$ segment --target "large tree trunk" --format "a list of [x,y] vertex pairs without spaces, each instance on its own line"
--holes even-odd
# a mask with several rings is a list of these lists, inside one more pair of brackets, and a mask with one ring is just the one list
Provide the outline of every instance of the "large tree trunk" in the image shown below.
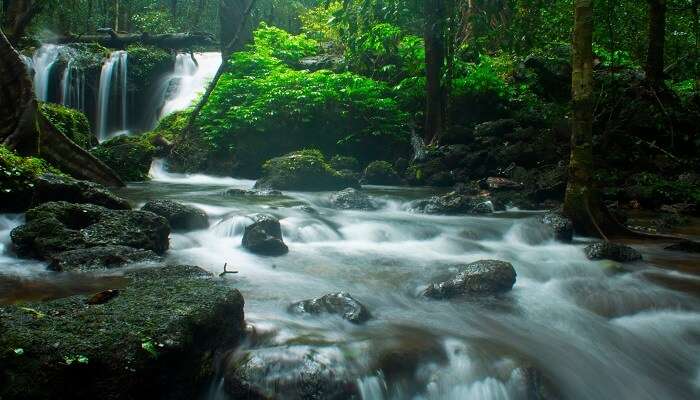
[[443,130],[444,100],[444,88],[442,83],[443,71],[445,63],[445,43],[446,7],[443,0],[424,0],[424,8],[425,22],[424,33],[426,73],[426,100],[425,131],[425,142],[430,144],[435,143],[440,139]]
[[4,0],[3,6],[4,10],[2,25],[3,31],[11,43],[16,43],[24,34],[35,15],[39,13],[44,5],[44,1],[40,0]]
[[664,82],[664,54],[666,27],[666,15],[667,7],[666,0],[648,0],[649,7],[648,24],[648,50],[646,66],[646,77],[649,82],[657,86]]
[[112,170],[58,131],[52,125],[39,111],[32,84],[24,64],[2,30],[0,30],[0,143],[24,156],[38,156],[45,159],[63,171],[79,179],[86,179],[112,186],[122,186],[123,182]]
[[133,44],[151,45],[157,47],[165,49],[186,49],[198,46],[212,46],[216,44],[214,38],[207,34],[203,33],[180,33],[151,35],[146,33],[140,34],[130,34],[126,35],[118,34],[111,29],[100,29],[106,34],[98,35],[88,35],[76,36],[72,35],[52,38],[45,41],[47,43],[61,44],[76,43],[98,43],[108,48],[123,49]]

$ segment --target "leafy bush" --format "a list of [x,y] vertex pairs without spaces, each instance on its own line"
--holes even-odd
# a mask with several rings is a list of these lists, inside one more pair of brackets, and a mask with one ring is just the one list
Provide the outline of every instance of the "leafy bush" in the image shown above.
[[342,11],[343,5],[341,1],[335,1],[335,0],[323,5],[309,9],[300,16],[303,31],[307,37],[320,41],[329,42],[337,46],[341,46],[341,34],[338,28],[334,23],[338,13]]
[[263,22],[260,26],[254,33],[254,40],[253,51],[258,54],[276,58],[289,65],[293,65],[303,58],[318,54],[319,44],[315,40],[308,38],[303,34],[299,35],[293,35],[277,27],[269,26]]
[[673,181],[667,180],[658,175],[650,173],[640,173],[634,177],[634,192],[643,205],[650,207],[657,207],[664,204],[686,203],[700,204],[700,188],[692,182],[677,180]]

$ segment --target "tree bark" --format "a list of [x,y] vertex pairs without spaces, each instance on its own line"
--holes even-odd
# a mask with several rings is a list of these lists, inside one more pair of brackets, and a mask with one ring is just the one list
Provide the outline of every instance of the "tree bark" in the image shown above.
[[5,9],[2,26],[6,36],[12,43],[16,43],[24,34],[32,20],[41,10],[44,5],[44,0],[5,0],[4,5]]
[[210,35],[203,33],[180,33],[151,35],[147,33],[122,35],[117,33],[110,29],[106,29],[107,35],[81,35],[83,36],[72,35],[57,37],[46,40],[46,43],[62,44],[75,43],[98,43],[108,48],[123,49],[133,44],[139,44],[150,45],[166,49],[185,49],[197,46],[212,46],[216,44],[215,40]]
[[90,180],[111,186],[123,186],[123,182],[112,170],[58,131],[39,111],[33,88],[33,84],[19,55],[12,46],[2,30],[0,32],[0,143],[24,156],[40,156],[65,172],[77,178]]
[[444,101],[444,89],[442,80],[445,61],[445,36],[446,14],[445,5],[442,0],[424,0],[425,25],[424,30],[426,77],[426,100],[425,131],[424,137],[426,143],[433,144],[438,142],[442,134],[443,129]]
[[667,7],[666,0],[648,0],[649,9],[648,16],[648,50],[646,66],[646,76],[648,81],[656,86],[662,84],[664,79],[664,56],[666,25],[666,15]]

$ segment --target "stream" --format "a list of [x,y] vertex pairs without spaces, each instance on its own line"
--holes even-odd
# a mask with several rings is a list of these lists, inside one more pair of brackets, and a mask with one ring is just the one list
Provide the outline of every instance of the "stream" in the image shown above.
[[[195,175],[189,176],[166,173],[157,162],[152,171],[152,182],[130,185],[119,193],[139,205],[150,199],[168,198],[197,206],[207,211],[212,224],[208,230],[172,235],[168,262],[196,264],[218,275],[226,264],[240,273],[226,277],[246,298],[246,319],[255,329],[256,343],[248,343],[273,359],[304,357],[310,352],[328,362],[339,376],[348,373],[356,377],[363,399],[532,399],[528,371],[535,369],[548,378],[564,399],[694,399],[700,394],[700,305],[695,294],[677,291],[653,283],[646,277],[650,272],[678,277],[682,274],[643,262],[627,265],[628,273],[620,273],[612,263],[587,261],[583,253],[584,239],[567,246],[544,238],[530,212],[512,211],[486,217],[430,216],[410,212],[411,201],[432,194],[430,189],[386,187],[365,188],[384,205],[379,211],[339,211],[328,207],[328,193],[288,193],[285,199],[235,199],[221,195],[226,188],[251,189],[253,181]],[[514,289],[506,295],[475,301],[429,301],[416,296],[426,284],[454,270],[455,266],[482,259],[497,259],[512,262],[518,274]],[[289,303],[338,291],[348,292],[366,305],[374,317],[364,325],[353,325],[337,316],[303,317],[286,313]],[[260,212],[270,213],[280,218],[289,255],[273,258],[255,256],[240,247],[244,228],[251,220],[246,216]],[[14,259],[8,247],[9,230],[22,222],[20,216],[0,216],[0,273],[26,277],[47,275],[43,263]],[[646,255],[672,260],[673,255],[655,247],[637,247]],[[398,346],[406,351],[400,358],[381,357],[384,351]],[[214,386],[209,399],[227,398]],[[684,261],[700,263],[700,258],[683,255]],[[378,365],[393,373],[376,374]],[[312,206],[316,214],[298,205]],[[680,276],[687,280],[698,280],[692,276]]]

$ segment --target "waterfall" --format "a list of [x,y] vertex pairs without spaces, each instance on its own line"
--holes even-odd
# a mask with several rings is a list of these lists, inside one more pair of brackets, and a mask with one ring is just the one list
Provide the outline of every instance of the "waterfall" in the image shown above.
[[174,112],[183,110],[191,106],[197,98],[206,88],[207,84],[215,75],[222,61],[220,53],[212,53],[178,54],[176,58],[175,68],[173,72],[164,82],[159,94],[160,99],[156,99],[156,104],[162,105],[157,120],[161,119],[166,116]]
[[[121,132],[126,132],[128,127],[127,86],[127,53],[124,51],[116,51],[111,54],[102,67],[99,84],[98,97],[98,109],[97,113],[98,129],[98,140],[104,141],[115,132],[111,131],[110,117],[116,114],[117,111],[113,109],[113,105],[119,105],[121,109],[121,117],[119,127]],[[121,102],[112,102],[113,91],[119,96]],[[116,80],[116,86],[112,85]]]
[[73,64],[75,64],[74,59],[70,59],[66,67],[63,72],[63,76],[61,80],[61,94],[62,92],[61,103],[65,106],[83,111],[86,111],[85,106],[85,73]]
[[34,69],[34,85],[37,99],[41,101],[49,101],[49,93],[51,73],[59,57],[61,46],[46,44],[40,47],[34,55],[31,63]]

